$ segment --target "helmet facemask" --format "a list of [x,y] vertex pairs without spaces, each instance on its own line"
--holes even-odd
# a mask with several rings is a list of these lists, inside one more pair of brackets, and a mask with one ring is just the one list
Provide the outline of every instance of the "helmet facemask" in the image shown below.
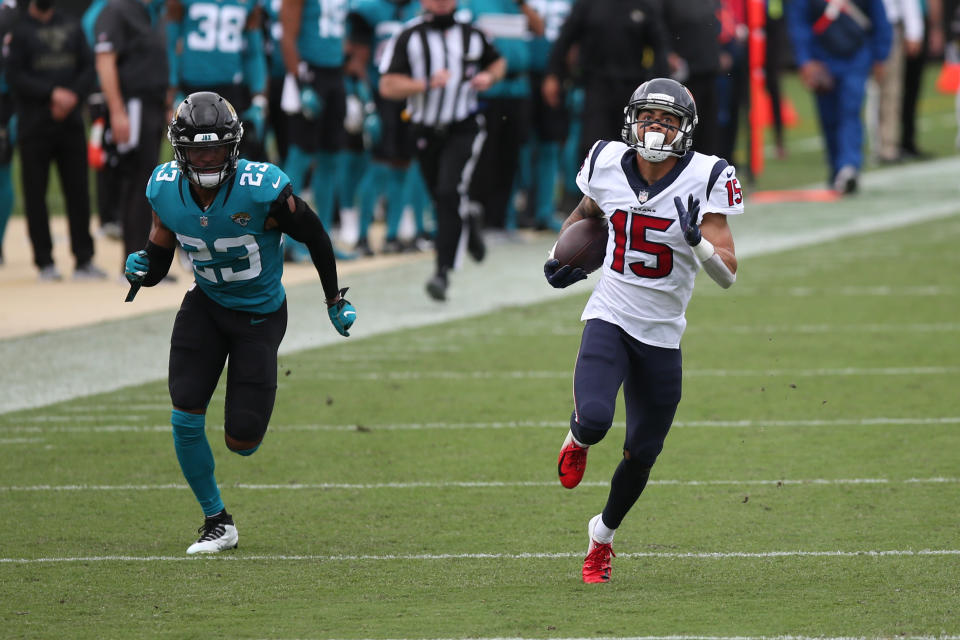
[[[243,128],[231,104],[214,93],[191,94],[178,108],[176,116],[168,128],[168,136],[174,151],[174,156],[180,170],[193,185],[208,189],[215,188],[227,182],[236,171],[239,155],[239,146],[243,133]],[[197,164],[197,150],[222,148],[223,151],[213,164],[209,163]]]
[[[182,172],[192,184],[205,188],[214,188],[226,182],[235,172],[239,155],[239,140],[224,143],[217,141],[215,132],[206,134],[199,134],[195,137],[215,136],[212,142],[189,142],[179,141],[173,145],[175,158]],[[201,149],[213,149],[222,147],[225,151],[223,162],[211,165],[191,163],[191,152]]]
[[[657,94],[652,94],[644,99],[632,102],[624,109],[624,124],[621,135],[624,142],[638,152],[641,157],[650,162],[661,162],[670,157],[681,157],[692,148],[693,137],[692,136],[697,120],[696,116],[687,109],[677,105],[664,94],[663,99],[658,99]],[[660,122],[655,123],[665,131],[651,131],[647,128],[655,122],[651,120],[646,121],[638,119],[641,112],[655,109],[671,113],[679,118],[679,126],[674,126]],[[666,142],[670,131],[675,132],[671,142]]]

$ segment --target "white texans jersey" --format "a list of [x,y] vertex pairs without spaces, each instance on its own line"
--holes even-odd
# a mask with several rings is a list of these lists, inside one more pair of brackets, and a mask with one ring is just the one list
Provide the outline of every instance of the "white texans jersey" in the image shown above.
[[721,158],[690,152],[686,153],[666,176],[649,186],[640,174],[636,162],[637,152],[623,143],[600,140],[592,147],[577,176],[577,183],[583,193],[597,203],[608,223],[608,240],[601,276],[582,314],[581,320],[598,318],[616,325],[641,342],[663,348],[678,348],[686,325],[685,313],[700,263],[683,237],[674,200],[678,195],[686,207],[689,194],[700,200],[700,222],[705,212],[734,215],[743,213],[742,191],[734,168]]

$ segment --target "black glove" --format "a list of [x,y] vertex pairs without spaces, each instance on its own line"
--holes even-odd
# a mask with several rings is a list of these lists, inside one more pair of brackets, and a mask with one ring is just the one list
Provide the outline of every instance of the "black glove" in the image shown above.
[[695,198],[691,193],[688,197],[688,203],[686,209],[678,196],[673,199],[678,213],[679,222],[685,239],[688,245],[695,246],[699,244],[702,238],[701,233],[696,222],[699,216],[699,210],[700,200]]
[[582,268],[569,265],[560,266],[559,260],[551,257],[544,265],[544,273],[549,284],[555,288],[564,288],[587,278],[587,274]]

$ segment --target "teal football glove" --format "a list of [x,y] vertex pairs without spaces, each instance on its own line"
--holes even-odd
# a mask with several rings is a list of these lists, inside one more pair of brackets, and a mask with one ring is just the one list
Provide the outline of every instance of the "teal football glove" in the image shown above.
[[145,250],[139,250],[139,251],[129,254],[126,260],[124,275],[129,282],[134,285],[138,285],[142,283],[149,269],[150,262]]
[[363,121],[362,133],[364,144],[367,149],[371,149],[381,141],[383,128],[381,118],[375,111],[366,115]]
[[242,115],[242,120],[246,121],[253,125],[256,135],[259,140],[263,140],[265,131],[265,116],[263,107],[253,103]]
[[349,336],[349,330],[355,322],[357,314],[356,310],[351,303],[343,297],[349,288],[344,288],[339,291],[340,299],[335,303],[328,306],[328,314],[331,322],[337,331],[344,336]]
[[301,112],[304,117],[309,120],[313,120],[319,116],[322,110],[322,101],[317,93],[311,86],[307,85],[302,87],[300,91]]

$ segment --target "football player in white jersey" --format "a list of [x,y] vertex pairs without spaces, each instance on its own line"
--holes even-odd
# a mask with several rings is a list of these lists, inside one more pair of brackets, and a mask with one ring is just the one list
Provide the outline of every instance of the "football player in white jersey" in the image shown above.
[[[626,411],[626,434],[622,460],[614,473],[608,500],[602,512],[588,521],[589,545],[582,572],[584,583],[607,582],[610,578],[613,534],[643,490],[670,427],[681,396],[681,362],[680,341],[686,322],[684,314],[700,267],[724,289],[734,284],[737,267],[733,238],[726,216],[743,213],[742,192],[734,168],[721,158],[692,152],[692,135],[697,122],[696,106],[690,91],[674,80],[659,77],[637,87],[626,106],[622,142],[598,141],[592,147],[576,178],[584,197],[565,222],[561,230],[586,217],[604,217],[608,223],[608,239],[602,273],[581,317],[585,323],[574,375],[574,409],[557,464],[561,485],[573,489],[583,477],[588,448],[602,439],[612,425],[617,394],[623,386]],[[552,254],[543,268],[549,284],[561,289],[587,277],[582,268],[559,264]]]

